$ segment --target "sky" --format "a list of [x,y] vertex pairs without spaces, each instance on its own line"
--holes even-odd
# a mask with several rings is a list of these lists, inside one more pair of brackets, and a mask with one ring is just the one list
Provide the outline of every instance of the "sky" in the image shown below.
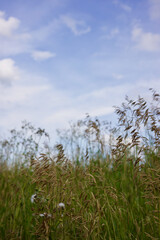
[[153,88],[160,92],[160,0],[56,0],[0,0],[0,132],[4,133],[10,129],[19,127],[24,119],[38,127],[45,128],[49,133],[54,134],[55,129],[68,127],[68,121],[76,121],[84,118],[86,113],[99,119],[114,120],[114,106],[120,106],[127,94],[131,98],[135,98],[139,95],[149,98],[151,94],[148,89]]

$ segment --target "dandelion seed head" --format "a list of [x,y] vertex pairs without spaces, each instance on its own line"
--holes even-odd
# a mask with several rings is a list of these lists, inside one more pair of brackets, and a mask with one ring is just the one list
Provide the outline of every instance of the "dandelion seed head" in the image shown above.
[[43,213],[38,215],[41,217],[45,217],[44,216],[48,217],[52,217],[52,215],[51,214]]
[[41,214],[38,215],[41,217],[43,217],[47,214],[45,213]]
[[38,195],[34,194],[31,196],[31,202],[34,203],[37,196]]
[[60,208],[65,208],[65,204],[63,203],[59,203],[58,206]]

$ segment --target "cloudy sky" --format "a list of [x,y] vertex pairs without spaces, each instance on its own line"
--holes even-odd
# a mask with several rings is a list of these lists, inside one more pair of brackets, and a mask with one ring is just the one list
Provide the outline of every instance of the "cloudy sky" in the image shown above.
[[50,132],[57,128],[62,128],[67,126],[68,121],[83,118],[87,112],[92,116],[98,116],[99,118],[112,119],[114,110],[112,105],[120,105],[126,94],[133,98],[139,94],[147,97],[151,93],[147,90],[151,87],[158,91],[160,91],[160,0],[38,0],[16,0],[12,1],[8,0],[0,0],[0,131],[4,132],[14,127],[20,126],[22,120],[26,119],[38,127],[43,127]]

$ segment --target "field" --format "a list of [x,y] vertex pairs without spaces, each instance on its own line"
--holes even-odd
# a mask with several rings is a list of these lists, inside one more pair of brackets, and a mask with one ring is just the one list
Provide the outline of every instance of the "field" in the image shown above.
[[[13,157],[13,144],[12,147],[12,154],[9,155],[7,151],[9,143],[1,141],[0,184],[0,238],[5,240],[10,239],[21,240],[30,239],[64,239],[68,240],[75,239],[108,239],[127,240],[131,239],[135,240],[150,239],[155,240],[160,238],[160,123],[159,94],[152,90],[153,96],[153,102],[149,105],[142,97],[134,101],[126,98],[126,102],[120,107],[115,109],[118,116],[119,125],[118,129],[110,128],[110,140],[109,148],[105,149],[105,145],[102,127],[98,119],[92,120],[89,116],[83,121],[79,121],[65,142],[57,144],[53,155],[47,152],[37,155],[38,144],[33,151],[23,150],[21,155],[27,161],[20,161],[20,153],[17,160],[11,165],[4,157],[4,153]],[[66,150],[67,146],[71,147],[72,142],[72,147],[67,156]],[[83,129],[83,133],[80,138],[79,128]],[[39,129],[39,133],[45,133]],[[64,133],[61,138],[64,140]],[[16,151],[14,146],[14,155]],[[83,138],[83,142],[79,140]]]

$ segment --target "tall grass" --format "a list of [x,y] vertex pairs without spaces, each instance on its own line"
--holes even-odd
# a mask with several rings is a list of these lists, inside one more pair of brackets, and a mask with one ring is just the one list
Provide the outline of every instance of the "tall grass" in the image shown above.
[[73,148],[74,153],[71,160],[66,156],[64,147],[61,143],[56,146],[54,156],[50,157],[46,154],[42,154],[37,158],[32,156],[30,160],[30,166],[25,164],[15,164],[9,168],[7,164],[1,164],[0,171],[0,239],[69,239],[120,239],[124,240],[133,239],[159,239],[160,235],[160,140],[159,95],[153,91],[153,102],[149,107],[145,100],[140,98],[135,101],[126,98],[126,103],[116,109],[118,116],[120,129],[115,136],[115,140],[110,146],[110,151],[106,153],[101,131],[100,122],[91,120],[89,117],[77,126],[83,126],[84,134],[84,140],[78,156],[76,147]]

